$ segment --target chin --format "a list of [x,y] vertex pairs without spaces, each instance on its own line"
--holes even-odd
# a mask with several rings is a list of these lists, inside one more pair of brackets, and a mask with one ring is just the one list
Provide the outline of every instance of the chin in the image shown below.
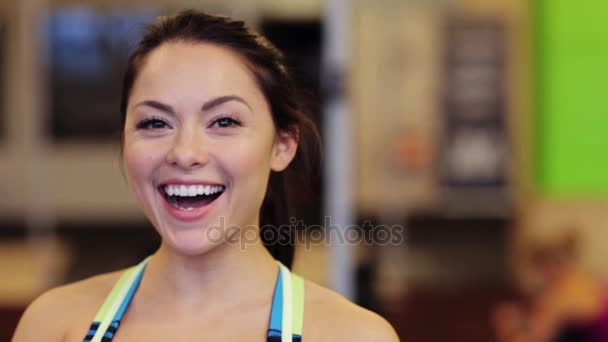
[[209,238],[206,233],[209,230],[202,229],[180,230],[177,231],[169,229],[161,233],[163,244],[167,245],[172,250],[180,254],[190,256],[194,256],[204,254],[217,247],[223,242],[219,241],[215,241]]

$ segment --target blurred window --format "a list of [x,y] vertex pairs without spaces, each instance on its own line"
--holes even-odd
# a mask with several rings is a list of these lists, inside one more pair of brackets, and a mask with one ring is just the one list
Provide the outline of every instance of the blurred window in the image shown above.
[[153,10],[129,10],[99,11],[84,7],[56,9],[48,17],[46,32],[49,46],[48,54],[50,122],[50,132],[53,139],[58,140],[76,139],[99,140],[112,140],[117,138],[120,130],[120,114],[119,110],[122,75],[129,53],[133,48],[147,23],[151,22],[158,13]]

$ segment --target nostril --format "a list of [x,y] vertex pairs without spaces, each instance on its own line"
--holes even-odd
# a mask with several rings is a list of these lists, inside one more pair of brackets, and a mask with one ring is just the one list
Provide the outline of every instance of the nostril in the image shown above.
[[185,169],[189,169],[201,166],[206,163],[208,159],[207,155],[207,151],[200,147],[191,147],[175,146],[167,155],[166,161],[167,159],[168,164],[179,167]]

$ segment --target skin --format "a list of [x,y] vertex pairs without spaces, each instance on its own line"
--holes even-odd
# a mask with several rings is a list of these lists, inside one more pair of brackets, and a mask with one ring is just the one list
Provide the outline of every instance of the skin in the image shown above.
[[[229,243],[225,240],[239,236],[226,233],[220,242],[209,238],[208,231],[223,220],[225,226],[258,227],[260,209],[270,172],[285,170],[294,156],[298,144],[289,134],[275,130],[266,100],[256,84],[250,71],[237,54],[225,48],[203,43],[164,43],[148,56],[134,85],[128,106],[124,142],[124,163],[129,183],[142,209],[162,237],[161,248],[153,255],[114,341],[167,340],[178,341],[225,340],[264,341],[278,266],[261,242]],[[30,304],[19,324],[13,341],[81,341],[96,313],[120,275],[121,271],[98,276],[48,291]],[[336,293],[305,280],[304,339],[314,341],[399,341],[394,331],[384,319],[351,303]],[[201,180],[225,184],[227,188],[204,218],[187,222],[173,217],[167,210],[158,189],[168,179]],[[230,100],[202,111],[204,104],[223,96],[237,96],[240,100]],[[158,121],[141,126],[141,121],[151,118]],[[238,121],[238,125],[222,118],[227,116]]]

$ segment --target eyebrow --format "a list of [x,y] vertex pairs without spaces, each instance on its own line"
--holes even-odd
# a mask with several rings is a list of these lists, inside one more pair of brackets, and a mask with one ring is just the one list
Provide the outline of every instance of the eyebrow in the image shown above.
[[[231,101],[236,101],[241,103],[245,105],[249,110],[253,111],[249,104],[242,98],[238,96],[234,95],[225,95],[227,96],[222,96],[211,99],[204,103],[200,110],[204,111],[208,111],[225,103]],[[151,100],[146,100],[137,104],[136,107],[143,105],[148,106],[172,115],[176,114],[175,110],[170,105],[162,103],[157,101]]]
[[175,111],[174,110],[171,106],[157,101],[151,100],[145,100],[134,106],[136,107],[141,106],[143,105],[151,107],[169,114],[175,115]]
[[202,111],[207,111],[224,103],[231,101],[236,101],[241,103],[245,105],[250,111],[254,111],[252,109],[246,101],[242,98],[238,96],[234,95],[225,95],[227,96],[222,96],[214,98],[210,100],[203,104],[202,109]]

